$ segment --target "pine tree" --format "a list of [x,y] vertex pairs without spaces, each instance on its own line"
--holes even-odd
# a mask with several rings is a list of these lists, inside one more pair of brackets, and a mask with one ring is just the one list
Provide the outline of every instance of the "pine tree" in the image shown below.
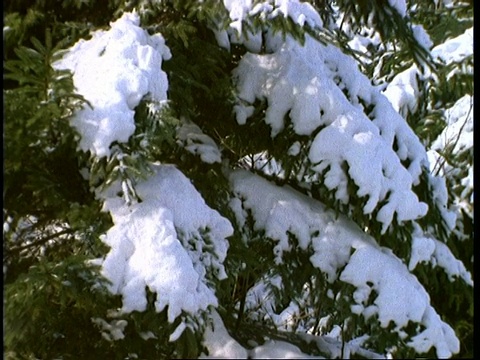
[[[442,60],[441,45],[469,32],[473,10],[472,3],[380,1],[197,1],[189,0],[109,2],[80,1],[46,2],[36,0],[5,5],[4,227],[5,349],[7,358],[97,358],[140,359],[213,357],[320,356],[331,358],[367,357],[473,356],[473,152],[469,111],[461,111],[473,98],[473,54]],[[456,136],[450,144],[441,141],[449,134]]]

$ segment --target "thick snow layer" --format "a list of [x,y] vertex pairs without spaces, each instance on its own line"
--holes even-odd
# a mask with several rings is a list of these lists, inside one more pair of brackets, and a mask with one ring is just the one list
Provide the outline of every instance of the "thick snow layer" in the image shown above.
[[[238,104],[235,108],[238,124],[245,124],[256,99],[266,100],[268,105],[264,121],[272,127],[271,136],[277,137],[288,124],[285,119],[289,118],[294,131],[300,135],[311,135],[316,129],[321,129],[312,141],[309,158],[314,170],[320,173],[328,168],[325,184],[330,189],[337,189],[336,194],[338,200],[348,203],[347,178],[351,178],[359,188],[357,195],[368,197],[363,213],[371,213],[382,200],[388,201],[379,211],[377,221],[382,222],[384,232],[393,219],[395,212],[399,221],[410,220],[425,216],[428,206],[420,202],[411,186],[417,183],[422,170],[428,163],[425,149],[418,138],[387,100],[358,69],[356,62],[332,45],[324,46],[307,35],[304,47],[290,37],[274,54],[262,55],[247,53],[234,71],[237,83]],[[374,107],[370,114],[364,114],[364,105]],[[410,160],[408,168],[403,167],[401,161]],[[398,150],[394,151],[394,142],[398,145]],[[348,174],[344,169],[344,164],[348,165]]]
[[121,18],[110,24],[111,28],[107,31],[100,30],[93,33],[91,40],[81,40],[74,45],[65,56],[55,67],[70,69],[73,73],[74,84],[78,93],[84,96],[94,108],[87,107],[77,112],[72,120],[72,124],[81,135],[79,147],[84,151],[90,151],[99,157],[110,156],[109,146],[113,141],[126,142],[135,131],[134,116],[134,109],[144,97],[157,102],[165,101],[167,97],[168,82],[166,73],[161,70],[162,59],[170,59],[171,54],[161,34],[150,35],[139,26],[139,16],[135,13],[125,13]]
[[203,199],[186,177],[173,166],[162,165],[153,167],[154,175],[148,179],[137,184],[136,189],[142,202],[128,206],[114,199],[105,201],[105,208],[110,211],[114,224],[102,240],[112,248],[103,262],[103,273],[112,283],[109,289],[115,294],[121,294],[123,298],[123,312],[144,311],[147,304],[145,288],[157,294],[155,305],[157,311],[162,311],[168,304],[168,319],[171,323],[183,311],[193,315],[211,305],[216,306],[217,300],[213,290],[209,287],[208,278],[216,277],[222,279],[226,277],[223,264],[228,247],[227,237],[233,233],[232,227],[228,221],[206,205]]
[[184,148],[191,153],[199,156],[203,162],[210,163],[221,162],[221,153],[217,145],[212,138],[202,132],[202,131],[195,123],[185,123],[177,129],[177,137]]
[[473,55],[473,28],[468,28],[463,34],[452,39],[448,40],[432,49],[432,56],[441,60],[447,64],[454,62],[459,62],[463,61],[467,57]]
[[[354,285],[357,289],[354,294],[356,304],[352,306],[352,311],[367,317],[376,315],[382,327],[387,327],[392,320],[395,324],[395,330],[401,333],[403,327],[407,326],[409,321],[419,323],[426,327],[410,345],[420,352],[433,346],[437,349],[438,357],[450,356],[459,351],[459,342],[451,328],[442,321],[430,304],[429,295],[403,262],[391,252],[378,246],[374,239],[363,233],[354,223],[342,216],[336,217],[333,211],[327,210],[322,204],[287,187],[280,188],[257,176],[241,170],[231,174],[232,187],[244,211],[239,211],[240,207],[238,203],[234,209],[237,218],[241,218],[247,210],[253,215],[255,229],[265,231],[265,236],[274,240],[276,244],[273,250],[278,263],[282,262],[282,254],[290,249],[291,245],[288,234],[296,237],[300,249],[313,248],[314,252],[310,259],[312,264],[326,274],[329,281],[339,280]],[[375,291],[377,295],[372,304],[367,303],[371,291]]]

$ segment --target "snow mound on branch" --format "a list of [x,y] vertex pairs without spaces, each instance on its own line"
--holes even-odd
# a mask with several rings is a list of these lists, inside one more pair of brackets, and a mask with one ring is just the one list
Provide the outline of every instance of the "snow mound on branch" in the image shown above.
[[[282,254],[295,245],[290,243],[289,234],[297,239],[299,248],[306,250],[310,246],[314,252],[310,259],[311,263],[325,274],[330,282],[338,280],[354,285],[357,289],[353,295],[355,303],[351,311],[367,318],[376,315],[382,327],[387,327],[392,320],[395,324],[395,330],[402,336],[402,328],[406,327],[410,321],[421,324],[426,327],[408,344],[419,352],[423,352],[434,346],[439,357],[448,357],[459,351],[459,342],[450,326],[442,321],[430,304],[429,295],[403,262],[390,251],[379,246],[374,239],[362,232],[353,222],[342,216],[336,217],[334,212],[326,209],[324,205],[287,187],[278,187],[255,175],[239,170],[231,174],[231,181],[236,197],[232,207],[237,219],[245,221],[247,211],[251,212],[256,230],[265,230],[265,236],[275,241],[274,252],[277,264],[282,262]],[[367,303],[373,290],[377,295],[372,304]],[[338,275],[339,270],[344,267],[343,271]]]
[[202,132],[202,131],[195,123],[184,123],[177,131],[177,136],[180,142],[186,150],[195,155],[199,155],[203,162],[211,164],[217,162],[221,163],[221,152],[214,140],[210,137]]
[[269,340],[264,344],[260,346],[253,348],[250,352],[250,359],[324,359],[324,357],[318,356],[311,356],[304,353],[296,346],[292,344],[283,341],[273,340]]
[[302,26],[306,24],[312,27],[322,27],[323,23],[318,13],[311,4],[297,0],[284,0],[266,1],[258,3],[255,6],[251,0],[224,0],[223,3],[229,14],[231,20],[230,27],[237,30],[240,34],[242,31],[242,22],[247,20],[249,16],[259,15],[263,18],[270,19],[280,16],[291,19],[296,24]]
[[128,206],[115,199],[106,200],[105,209],[109,210],[114,223],[102,240],[112,248],[103,262],[103,273],[112,283],[110,287],[111,293],[123,295],[123,312],[145,311],[147,304],[145,288],[157,294],[155,305],[157,312],[162,311],[168,304],[168,320],[171,324],[183,311],[194,315],[210,306],[217,306],[217,300],[213,289],[209,287],[209,279],[226,277],[223,262],[226,256],[228,245],[226,238],[234,232],[229,221],[207,206],[202,198],[187,178],[173,166],[162,165],[152,167],[155,174],[148,179],[137,184],[137,194],[144,201]]
[[[425,74],[423,76],[415,64],[394,77],[385,90],[384,94],[392,104],[396,111],[401,113],[405,117],[408,112],[412,112],[416,109],[419,96],[418,81],[425,78]],[[454,62],[458,63],[464,61],[468,57],[473,55],[473,29],[471,28],[466,30],[463,34],[455,38],[448,40],[444,43],[433,48],[431,52],[433,58],[438,59],[448,64]],[[450,77],[454,74],[459,72],[459,69],[455,69],[447,76]]]
[[[302,27],[306,25],[312,28],[323,28],[323,22],[319,14],[311,4],[297,0],[279,0],[259,2],[255,4],[250,0],[224,0],[223,3],[228,13],[229,21],[227,18],[228,28],[224,29],[221,20],[212,29],[220,46],[230,50],[230,43],[243,44],[249,51],[256,52],[260,52],[262,45],[266,45],[267,50],[272,47],[267,44],[263,44],[263,36],[262,31],[255,29],[253,33],[251,29],[256,27],[252,25],[252,18],[270,21],[276,18],[283,17]],[[278,33],[274,42],[282,37]],[[272,40],[271,31],[266,31],[270,33],[270,40]]]
[[463,263],[454,257],[447,245],[433,238],[421,235],[419,236],[414,236],[412,243],[412,252],[408,267],[411,272],[416,267],[418,263],[426,262],[430,263],[434,266],[439,266],[443,268],[452,282],[456,276],[457,277],[462,278],[467,284],[473,286],[473,281],[470,273],[466,269]]
[[220,316],[216,311],[212,311],[211,316],[212,322],[211,326],[207,326],[204,335],[203,345],[205,346],[208,352],[208,355],[203,354],[198,358],[205,359],[213,359],[217,358],[222,359],[248,359],[248,351],[230,336]]
[[295,358],[302,359],[324,359],[323,357],[311,356],[300,351],[300,349],[294,345],[281,341],[268,340],[264,345],[257,346],[250,350],[246,349],[230,336],[220,316],[216,311],[212,311],[211,317],[212,321],[211,326],[207,326],[204,335],[203,344],[207,350],[208,354],[202,353],[199,358],[204,359],[273,359],[277,358],[291,359]]
[[418,105],[417,101],[419,97],[418,81],[421,75],[416,65],[411,66],[411,67],[395,76],[385,89],[384,94],[389,100],[396,111],[406,118],[409,113],[413,113],[416,109]]
[[403,17],[406,15],[406,11],[407,7],[406,2],[403,0],[388,0],[389,4],[392,8],[396,9],[399,14]]
[[447,64],[454,62],[459,62],[463,61],[467,57],[473,55],[473,28],[468,28],[463,34],[456,37],[452,39],[448,40],[432,49],[432,56],[443,61]]
[[116,141],[125,143],[135,131],[134,116],[134,109],[144,97],[148,96],[150,100],[160,102],[167,100],[168,79],[165,72],[161,70],[162,60],[167,60],[172,56],[161,34],[150,35],[139,26],[139,16],[135,13],[125,13],[121,18],[110,24],[110,30],[93,32],[91,40],[80,40],[68,52],[63,59],[56,63],[54,67],[72,70],[76,91],[85,97],[94,108],[87,107],[76,113],[71,123],[79,132],[81,136],[79,146],[85,152],[90,151],[99,157],[110,156],[110,144]]
[[[349,176],[359,188],[357,195],[368,198],[363,210],[365,214],[372,213],[381,201],[387,201],[379,210],[376,220],[383,223],[383,232],[387,229],[396,213],[398,221],[413,220],[425,215],[428,209],[425,203],[421,203],[411,187],[419,182],[419,177],[428,164],[426,152],[419,139],[405,121],[393,108],[386,97],[381,94],[359,70],[354,60],[332,45],[325,46],[307,35],[304,47],[288,36],[283,45],[273,54],[262,55],[247,53],[234,71],[237,85],[238,102],[234,109],[239,125],[247,122],[253,103],[258,99],[268,102],[264,121],[271,126],[271,137],[280,136],[282,131],[290,125],[298,135],[311,135],[317,132],[310,147],[309,158],[313,170],[319,173],[325,172],[326,186],[335,191],[337,199],[345,203],[349,201],[347,187]],[[401,164],[408,161],[408,166]]]

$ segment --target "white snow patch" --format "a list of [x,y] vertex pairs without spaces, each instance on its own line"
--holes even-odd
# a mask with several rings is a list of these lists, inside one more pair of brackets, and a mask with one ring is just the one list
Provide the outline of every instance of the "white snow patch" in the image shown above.
[[[363,213],[371,213],[381,201],[387,200],[376,219],[382,223],[385,232],[396,213],[399,221],[416,219],[426,214],[428,205],[421,203],[411,187],[418,183],[420,174],[428,163],[425,149],[413,131],[385,98],[359,70],[355,61],[333,46],[324,46],[307,35],[304,47],[288,37],[282,46],[272,54],[262,55],[247,53],[234,71],[237,87],[238,102],[235,108],[239,125],[246,122],[256,99],[265,100],[268,105],[265,115],[265,122],[271,126],[271,137],[277,136],[286,127],[285,118],[289,117],[294,131],[300,135],[310,135],[320,127],[324,127],[313,140],[308,157],[313,165],[312,169],[320,173],[329,167],[324,184],[330,189],[337,189],[336,194],[338,200],[348,203],[347,176],[351,178],[359,188],[358,195],[368,197]],[[369,118],[362,110],[361,101],[375,106]],[[403,167],[401,160],[410,160],[408,168]],[[343,168],[345,162],[350,167],[347,174]],[[397,151],[392,150],[394,141],[399,146]]]
[[181,172],[172,166],[164,165],[151,166],[154,173],[149,179],[137,184],[136,189],[139,196],[143,201],[129,206],[111,199],[105,200],[105,209],[110,211],[114,224],[102,240],[112,248],[103,262],[103,274],[112,282],[110,289],[112,293],[123,295],[123,312],[144,311],[147,304],[145,287],[158,294],[155,304],[157,312],[162,311],[168,304],[168,320],[171,324],[183,311],[194,315],[210,306],[217,306],[217,299],[207,280],[209,274],[223,280],[226,276],[223,264],[228,247],[227,237],[233,233],[233,229],[229,222],[215,211],[209,208],[190,182]]
[[463,34],[456,37],[448,40],[441,44],[433,48],[431,52],[433,57],[441,60],[447,64],[454,62],[459,62],[463,61],[467,57],[473,55],[473,27],[466,30]]
[[447,245],[435,239],[435,250],[432,255],[432,263],[437,265],[443,268],[448,275],[451,281],[456,277],[462,278],[467,284],[473,286],[473,281],[470,273],[466,269],[463,263],[454,257]]
[[398,12],[403,18],[406,14],[406,10],[407,8],[405,0],[389,0],[389,5],[398,11]]
[[452,153],[457,154],[468,149],[473,149],[473,96],[465,95],[462,98],[458,99],[452,107],[446,110],[445,115],[447,122],[447,126],[433,143],[431,148],[434,150],[442,150],[449,146],[453,146]]
[[414,65],[395,76],[385,89],[384,94],[392,104],[395,110],[401,114],[405,118],[408,113],[413,113],[417,107],[417,100],[419,96],[418,82],[419,72],[417,67]]
[[165,72],[161,70],[162,61],[170,59],[171,55],[161,34],[150,35],[139,26],[139,17],[137,13],[125,13],[121,18],[110,24],[111,28],[107,31],[101,30],[93,32],[91,40],[81,40],[74,45],[62,59],[54,65],[57,69],[71,69],[77,92],[85,97],[94,108],[86,106],[75,114],[71,122],[81,135],[79,146],[85,152],[90,151],[99,157],[110,156],[110,144],[116,141],[126,143],[135,130],[134,117],[134,109],[145,96],[154,101],[161,102],[167,99],[168,80]]
[[[216,37],[218,45],[226,49],[230,49],[230,43],[243,44],[250,52],[259,53],[263,45],[268,50],[278,39],[282,35],[278,34],[274,35],[271,31],[264,31],[260,29],[251,30],[253,17],[259,18],[263,20],[272,20],[277,17],[288,18],[296,24],[302,27],[306,25],[312,28],[319,28],[323,27],[323,22],[319,14],[311,4],[297,0],[280,0],[259,2],[255,4],[252,0],[224,0],[223,2],[231,21],[227,30],[212,28]],[[245,24],[250,25],[245,27]]]
[[[396,325],[395,330],[400,332],[402,327],[407,326],[409,321],[423,324],[427,328],[414,337],[408,345],[414,348],[419,353],[427,352],[434,345],[438,358],[446,358],[459,351],[460,344],[452,328],[441,320],[439,316],[431,306],[428,294],[418,281],[399,259],[371,247],[362,247],[357,249],[339,278],[358,287],[364,287],[371,283],[378,294],[374,301],[374,305],[367,307],[367,317],[377,313],[381,326],[386,327],[392,320]],[[383,271],[388,268],[388,272]]]
[[413,34],[418,43],[426,50],[428,50],[432,47],[433,43],[430,38],[430,37],[422,25],[418,24],[416,24],[412,26]]
[[[303,249],[310,247],[315,251],[310,260],[313,265],[326,274],[329,281],[339,280],[354,285],[357,289],[354,294],[355,303],[352,311],[360,313],[367,318],[376,315],[382,327],[387,327],[392,320],[396,324],[395,329],[401,336],[403,327],[407,326],[410,321],[422,324],[427,327],[421,334],[422,342],[411,342],[417,351],[425,346],[436,346],[438,356],[444,356],[448,350],[450,355],[459,351],[459,343],[452,329],[446,324],[442,322],[430,304],[429,295],[403,262],[391,252],[378,246],[374,239],[363,233],[355,223],[340,215],[337,219],[333,211],[327,210],[324,205],[287,187],[278,187],[257,176],[239,169],[231,174],[232,186],[237,197],[242,203],[243,208],[251,211],[254,221],[254,227],[258,230],[265,230],[265,235],[276,242],[274,249],[277,262],[282,262],[282,253],[289,250],[292,245],[289,240],[287,232],[294,236],[298,241],[298,246]],[[373,289],[377,295],[372,305],[365,303]],[[426,255],[418,253],[418,259]],[[451,257],[445,263],[451,265]],[[262,290],[255,296],[262,296]],[[339,275],[339,270],[344,267],[343,271]]]
[[306,2],[302,2],[298,0],[275,0],[275,8],[272,12],[270,16],[272,18],[281,15],[286,18],[286,17],[290,17],[293,22],[298,25],[303,26],[306,24],[313,28],[314,27],[323,27],[323,23],[320,16],[314,7],[310,3]]
[[203,162],[211,164],[217,162],[221,163],[221,153],[217,145],[212,138],[202,132],[202,130],[196,124],[189,122],[191,123],[186,123],[180,126],[177,131],[177,136],[184,148],[191,153],[199,156]]
[[229,358],[246,359],[248,358],[248,351],[230,336],[220,316],[216,311],[212,311],[211,316],[212,324],[207,327],[204,333],[203,345],[207,348],[208,354],[201,354],[199,358],[204,359],[225,359]]
[[102,337],[108,341],[115,341],[120,340],[125,338],[124,330],[128,323],[127,321],[122,319],[120,320],[112,320],[110,323],[101,318],[91,318],[92,322],[96,324],[100,328],[102,332]]
[[296,346],[292,344],[286,342],[275,340],[269,340],[264,344],[260,346],[253,348],[249,353],[251,359],[324,359],[324,357],[314,356],[309,355],[304,353]]

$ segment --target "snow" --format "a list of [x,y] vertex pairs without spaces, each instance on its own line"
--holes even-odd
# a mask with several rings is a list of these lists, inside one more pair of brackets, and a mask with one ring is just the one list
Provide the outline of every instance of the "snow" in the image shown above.
[[204,335],[203,345],[207,348],[208,354],[203,354],[198,358],[207,359],[224,359],[228,358],[235,359],[248,359],[248,351],[235,340],[231,337],[226,329],[220,316],[216,311],[212,311],[211,317],[212,321],[212,324],[206,328]]
[[[388,85],[384,93],[392,104],[395,110],[399,112],[405,118],[407,113],[415,111],[417,104],[417,100],[419,96],[418,81],[426,77],[420,73],[416,65],[412,65],[411,67],[396,75]],[[431,50],[431,54],[434,59],[440,60],[447,64],[454,62],[461,62],[466,58],[473,55],[473,27],[466,30],[463,34],[455,38],[449,40],[435,47]],[[422,27],[416,26],[414,29],[414,33],[420,43],[428,50],[432,45],[430,40]]]
[[414,35],[416,41],[426,50],[432,49],[431,48],[433,44],[433,43],[430,38],[430,37],[422,25],[418,24],[416,24],[412,26],[413,35]]
[[[152,165],[152,176],[135,184],[135,190],[141,201],[128,203],[115,194],[129,184],[116,182],[103,192],[97,192],[97,196],[105,202],[102,210],[110,212],[114,225],[101,239],[111,247],[102,264],[102,274],[111,281],[110,292],[123,295],[123,312],[144,311],[147,305],[146,288],[157,294],[155,306],[158,313],[168,307],[168,322],[172,322],[184,312],[195,316],[218,303],[211,284],[214,279],[224,279],[226,275],[223,264],[228,248],[227,237],[234,233],[231,224],[216,211],[209,208],[190,182],[181,172],[172,166],[164,165]],[[93,32],[91,40],[80,40],[56,66],[73,70],[75,88],[93,105],[76,113],[72,123],[81,135],[80,148],[98,157],[110,156],[112,142],[126,142],[135,131],[134,109],[144,97],[158,104],[167,100],[168,79],[161,69],[162,62],[171,56],[161,34],[150,35],[139,26],[139,16],[135,13],[125,13],[121,18],[110,24],[110,30]],[[212,139],[205,135],[193,124],[185,124],[179,131],[179,141],[184,143],[187,150],[199,155],[203,161],[210,163],[220,161],[220,153]],[[186,325],[183,321],[171,336],[172,342],[181,335]]]
[[169,338],[169,342],[175,342],[180,337],[183,332],[187,327],[188,326],[184,323],[186,322],[181,322],[170,336]]
[[[473,114],[473,97],[468,94],[457,100],[453,106],[445,111],[445,116],[447,125],[442,132],[432,144],[431,149],[428,153],[430,164],[430,168],[433,173],[438,173],[443,176],[447,176],[452,171],[452,167],[441,154],[443,152],[450,152],[454,155],[470,152],[473,157],[473,133],[474,129]],[[463,187],[461,198],[457,200],[459,206],[466,208],[468,212],[473,212],[473,196],[474,188],[473,175],[474,171],[473,167],[473,163],[467,164],[468,168],[460,182]],[[465,201],[468,197],[469,200]]]
[[[333,46],[321,44],[307,35],[303,46],[288,36],[284,42],[270,32],[250,34],[249,40],[242,34],[243,24],[252,16],[268,18],[283,16],[302,26],[321,27],[323,22],[310,4],[292,0],[279,0],[254,4],[249,0],[223,0],[231,21],[228,30],[215,30],[220,46],[228,48],[231,41],[244,43],[251,52],[243,56],[234,72],[238,100],[234,108],[238,124],[244,125],[252,115],[255,100],[267,101],[265,121],[271,128],[271,137],[281,136],[288,117],[296,135],[311,135],[318,131],[311,142],[307,159],[318,174],[325,170],[325,185],[336,192],[337,201],[348,202],[347,180],[352,179],[358,187],[357,196],[365,197],[364,214],[378,210],[376,218],[384,233],[396,215],[398,221],[414,220],[426,214],[427,208],[412,191],[428,161],[424,147],[398,112],[416,107],[416,69],[410,69],[396,77],[384,95],[362,75],[354,60]],[[111,249],[101,263],[103,275],[111,281],[110,291],[123,297],[122,312],[144,311],[147,305],[146,288],[157,294],[155,307],[158,312],[166,310],[170,324],[185,313],[194,316],[209,310],[212,324],[208,324],[203,338],[208,358],[279,357],[307,357],[296,346],[279,341],[270,341],[248,351],[229,335],[218,313],[213,309],[218,303],[212,283],[227,276],[223,265],[233,228],[229,221],[208,206],[188,179],[172,165],[151,164],[152,175],[134,185],[140,201],[127,204],[117,193],[123,184],[115,183],[103,193],[97,193],[115,223],[101,239]],[[392,321],[398,334],[411,320],[426,327],[408,344],[420,353],[434,346],[439,357],[447,357],[459,351],[459,342],[450,326],[444,323],[431,306],[428,294],[411,272],[419,263],[426,262],[442,267],[451,278],[459,277],[473,286],[470,275],[444,244],[420,232],[415,234],[409,266],[360,230],[353,222],[326,209],[324,205],[287,187],[280,188],[253,174],[240,170],[232,173],[230,179],[235,196],[229,201],[238,226],[244,226],[249,211],[253,216],[255,229],[274,241],[275,262],[283,263],[283,254],[291,250],[290,235],[296,237],[300,250],[314,250],[309,261],[331,281],[342,281],[355,286],[353,312],[368,317],[376,316],[384,328]],[[145,98],[162,104],[167,100],[168,80],[160,65],[172,56],[161,34],[150,35],[139,26],[137,13],[126,13],[107,30],[93,32],[91,40],[80,40],[55,67],[73,70],[75,87],[91,104],[75,114],[71,124],[80,132],[80,149],[99,157],[110,156],[112,142],[126,142],[135,131],[134,108]],[[221,153],[214,141],[193,123],[185,122],[178,130],[178,141],[190,152],[209,164],[221,161]],[[466,96],[449,113],[449,126],[442,135],[446,139],[461,126],[466,132],[457,143],[459,151],[472,146],[473,117],[462,110],[470,99]],[[434,55],[447,62],[472,54],[463,45],[473,37],[468,29],[465,34],[433,50]],[[97,323],[111,333],[104,333],[114,340],[121,338],[126,323],[96,319]],[[271,314],[278,325],[288,323],[298,306],[293,302],[279,314]],[[249,292],[248,299],[258,295],[269,307],[268,290],[257,285]],[[177,340],[188,325],[182,320],[170,336],[171,341]],[[404,16],[406,6],[403,0],[389,0],[390,4]],[[439,203],[446,203],[443,184],[438,183],[436,195]],[[423,45],[429,45],[426,34],[419,28],[414,32]],[[302,144],[295,142],[290,146],[289,155],[298,155]],[[358,339],[349,345],[352,350],[365,339]],[[256,54],[263,45],[271,54]],[[373,290],[377,295],[372,304],[367,303]],[[366,107],[374,107],[370,114],[365,113]],[[409,160],[408,168],[401,163]],[[473,167],[468,176],[473,177]]]
[[448,274],[451,281],[453,281],[455,277],[459,277],[463,279],[467,284],[473,286],[473,281],[470,273],[466,269],[463,263],[455,258],[451,252],[447,245],[435,239],[436,248],[432,255],[432,262],[445,269],[446,273]]
[[189,122],[191,123],[186,123],[179,127],[177,131],[177,137],[184,148],[191,153],[199,156],[203,162],[211,164],[216,162],[221,163],[221,153],[218,147],[212,138],[202,132],[202,131],[196,124]]
[[[257,54],[262,49],[262,45],[266,45],[267,50],[275,47],[274,43],[277,43],[281,35],[277,33],[276,36],[272,36],[272,32],[268,31],[270,39],[270,44],[263,44],[263,38],[262,31],[253,32],[249,29],[254,17],[264,20],[272,20],[278,17],[288,18],[296,24],[302,27],[306,25],[312,28],[323,28],[323,22],[319,14],[311,4],[297,0],[279,0],[259,2],[255,4],[252,0],[224,0],[223,3],[229,15],[230,21],[226,30],[221,28],[221,23],[217,24],[211,28],[217,40],[218,45],[229,50],[231,43],[242,44],[250,51]],[[243,26],[246,24],[250,26]]]
[[277,16],[281,15],[286,18],[289,17],[296,24],[302,26],[306,24],[312,28],[317,27],[323,27],[323,23],[318,13],[312,5],[306,2],[302,2],[298,0],[275,0],[275,9],[271,12],[270,18],[273,18]]
[[127,321],[122,319],[118,320],[112,320],[110,323],[101,318],[92,318],[92,322],[97,325],[101,329],[102,333],[102,337],[109,341],[115,341],[120,340],[125,338],[124,330],[128,323]]
[[[289,118],[294,131],[300,135],[310,135],[317,129],[324,127],[315,137],[310,147],[309,157],[313,170],[319,173],[330,167],[326,174],[325,185],[331,189],[336,189],[337,200],[348,202],[347,179],[351,178],[359,188],[358,195],[369,197],[363,211],[370,214],[382,200],[387,200],[387,204],[380,208],[376,219],[383,224],[383,232],[387,229],[396,213],[399,221],[416,219],[427,214],[427,205],[419,201],[411,187],[419,182],[419,176],[428,163],[426,152],[418,138],[381,93],[360,72],[354,60],[330,45],[324,46],[307,35],[304,47],[288,37],[283,45],[272,54],[263,55],[248,53],[243,57],[233,74],[236,78],[238,102],[235,108],[238,124],[245,124],[251,111],[251,107],[256,99],[265,100],[268,105],[265,115],[265,122],[271,126],[271,137],[277,137],[286,127],[285,118]],[[361,102],[375,106],[370,119],[364,112]],[[400,161],[410,159],[410,165],[406,169]],[[396,152],[392,149],[394,141],[399,145]],[[343,169],[344,163],[348,164],[348,174]]]
[[279,16],[288,17],[296,24],[303,26],[306,24],[312,27],[322,27],[323,23],[318,13],[312,5],[298,0],[276,0],[272,2],[261,2],[252,7],[253,3],[251,0],[224,0],[223,3],[229,14],[231,20],[230,27],[235,28],[241,35],[242,31],[242,21],[246,21],[248,16],[260,15],[261,17],[271,19]]
[[311,356],[304,353],[296,346],[286,342],[280,341],[271,340],[260,346],[256,347],[250,351],[250,359],[278,359],[280,358],[285,359],[324,359],[324,357],[315,356]]
[[101,30],[92,33],[91,40],[81,40],[72,47],[63,59],[55,64],[55,68],[72,70],[74,77],[74,84],[79,94],[84,96],[94,108],[86,107],[76,113],[71,122],[81,135],[79,146],[85,152],[89,151],[99,157],[110,156],[110,145],[115,141],[126,142],[135,131],[134,109],[144,97],[160,103],[167,99],[168,80],[166,74],[161,68],[162,61],[170,59],[171,55],[161,34],[149,35],[147,31],[140,27],[138,13],[125,13],[120,19],[111,23],[109,31]]
[[405,117],[410,113],[413,113],[417,107],[417,101],[419,97],[419,91],[418,87],[419,73],[417,66],[414,65],[395,76],[385,89],[384,94],[391,102],[395,110]]
[[295,358],[302,359],[323,359],[323,357],[313,356],[304,353],[297,347],[291,344],[281,341],[270,340],[263,344],[248,350],[241,345],[234,339],[230,335],[226,329],[224,324],[220,316],[216,311],[212,311],[211,318],[213,323],[205,329],[203,344],[207,350],[207,354],[202,353],[199,358],[202,359],[267,359],[274,359],[278,358],[291,359]]
[[447,64],[454,62],[459,62],[463,61],[466,57],[473,56],[473,27],[466,30],[463,34],[456,37],[448,40],[441,44],[433,48],[431,53],[433,57],[441,60]]
[[452,153],[457,154],[468,149],[473,149],[473,96],[465,95],[457,100],[455,104],[445,112],[445,117],[447,121],[447,125],[437,139],[433,143],[431,147],[434,150],[441,150],[445,149],[449,146],[453,145]]
[[317,336],[306,333],[299,335],[308,343],[315,343],[317,347],[331,359],[348,359],[353,357],[351,356],[356,354],[367,359],[386,359],[385,355],[379,354],[362,348],[363,343],[368,340],[367,336],[358,337],[347,342],[341,340],[341,330],[339,326],[335,325],[330,333],[324,336]]
[[367,27],[362,27],[360,31],[352,31],[348,23],[344,22],[342,25],[342,30],[352,39],[348,42],[348,46],[359,54],[368,55],[364,57],[361,59],[366,63],[371,63],[371,60],[369,56],[370,52],[369,47],[375,48],[383,45],[382,43],[380,35],[375,29]]
[[156,309],[160,313],[168,304],[168,320],[171,324],[183,311],[195,316],[200,311],[205,311],[210,306],[218,306],[214,291],[209,286],[209,279],[215,278],[222,279],[226,277],[223,265],[228,247],[227,237],[234,233],[230,223],[214,210],[210,209],[186,177],[173,166],[165,165],[152,166],[154,175],[136,186],[137,193],[143,201],[129,206],[117,201],[105,200],[105,209],[110,212],[114,225],[102,240],[112,248],[104,260],[102,269],[103,275],[111,281],[110,292],[123,295],[123,312],[144,311],[147,304],[145,286],[157,294]]
[[252,6],[252,0],[224,0],[224,7],[228,10],[230,18],[232,21],[229,26],[234,29],[241,34],[242,32],[242,21],[247,17],[248,13]]
[[403,17],[406,16],[406,8],[407,8],[405,0],[388,0],[389,4],[392,8],[396,9],[399,14]]
[[474,169],[473,165],[469,167],[467,176],[465,177],[461,180],[461,185],[464,186],[464,190],[462,192],[461,197],[463,198],[467,198],[468,194],[470,194],[469,201],[472,207],[473,207],[473,203],[474,201],[473,197],[474,179],[474,174],[473,176]]
[[[365,307],[363,315],[367,318],[376,313],[382,327],[387,327],[392,319],[396,323],[396,331],[407,325],[409,321],[422,322],[422,317],[429,307],[429,296],[413,275],[408,272],[404,265],[400,260],[373,247],[367,247],[363,246],[356,249],[341,275],[340,279],[357,287],[359,292],[364,292],[371,284],[371,289],[377,291],[378,295],[374,300],[374,304]],[[365,294],[358,295],[357,304],[361,307],[363,302],[369,298]],[[388,273],[382,270],[389,268]],[[437,339],[429,339],[433,342]]]
[[[282,253],[290,250],[289,233],[296,238],[301,249],[313,248],[314,252],[310,259],[311,263],[325,274],[330,282],[337,280],[351,284],[357,288],[354,294],[353,312],[361,314],[365,317],[377,316],[382,327],[387,327],[392,320],[395,325],[395,330],[400,334],[410,321],[422,324],[426,327],[410,345],[418,351],[435,346],[438,356],[448,356],[459,351],[459,342],[451,328],[442,321],[430,304],[429,295],[403,262],[390,251],[377,245],[374,239],[365,234],[353,222],[340,215],[337,219],[333,211],[327,210],[324,205],[287,187],[277,187],[261,177],[242,170],[237,170],[230,175],[233,189],[244,210],[251,212],[256,230],[265,230],[265,236],[274,240],[276,244],[273,250],[277,263],[282,263]],[[372,304],[365,303],[373,289],[377,295]],[[451,254],[447,254],[443,265],[447,267],[453,264]],[[239,203],[234,210],[237,218],[242,217],[243,212],[239,212]],[[440,249],[439,258],[443,259],[442,248],[435,245]],[[418,255],[426,257],[419,248]],[[262,291],[258,291],[256,296],[261,296]],[[259,203],[258,198],[263,198]]]

